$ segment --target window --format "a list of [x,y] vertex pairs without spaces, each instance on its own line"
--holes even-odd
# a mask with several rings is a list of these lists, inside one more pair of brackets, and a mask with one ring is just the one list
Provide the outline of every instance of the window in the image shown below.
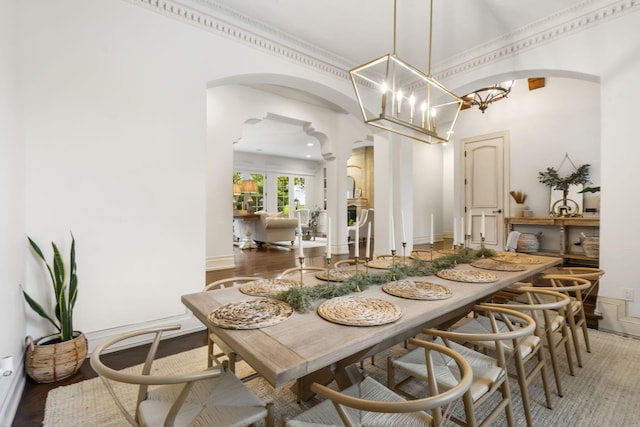
[[286,217],[289,213],[289,176],[278,176],[277,181],[278,182],[277,189],[277,208],[278,212],[283,212]]
[[249,174],[235,171],[237,172],[233,172],[233,184],[238,184],[240,189],[243,181],[248,179],[255,180],[257,183],[258,189],[256,193],[245,193],[234,194],[234,197],[236,209],[245,209],[247,200],[251,199],[251,204],[255,211],[263,210],[264,206],[264,176],[261,174]]

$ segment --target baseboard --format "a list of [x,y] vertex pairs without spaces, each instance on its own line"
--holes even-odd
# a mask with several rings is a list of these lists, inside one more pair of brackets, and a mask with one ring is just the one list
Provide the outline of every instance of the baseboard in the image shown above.
[[20,358],[19,363],[14,368],[13,374],[6,376],[0,376],[0,427],[10,427],[13,423],[17,409],[19,405],[25,385],[26,380],[24,366],[24,359]]
[[[176,316],[143,322],[99,331],[85,332],[88,342],[88,355],[89,357],[97,346],[108,340],[124,333],[140,329],[163,326],[176,325],[181,325],[180,329],[162,335],[166,338],[174,337],[184,335],[206,329],[205,326],[199,320],[194,317],[192,313],[187,311],[185,314]],[[138,346],[150,342],[150,337],[137,337],[126,341],[110,348],[110,352]]]
[[636,338],[640,338],[640,318],[628,316],[627,301],[614,298],[599,296],[597,304],[598,308],[597,312],[602,314],[602,318],[599,322],[599,329],[603,331],[615,333],[626,336],[630,336]]
[[207,272],[208,271],[218,270],[225,269],[230,269],[235,268],[235,262],[233,254],[225,256],[210,257],[206,258],[205,268]]

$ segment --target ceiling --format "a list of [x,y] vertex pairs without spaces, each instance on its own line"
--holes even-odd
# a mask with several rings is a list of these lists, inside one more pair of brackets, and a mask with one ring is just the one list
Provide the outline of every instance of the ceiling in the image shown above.
[[[218,16],[225,16],[234,23],[248,26],[261,35],[304,50],[343,69],[349,69],[393,51],[393,0],[333,0],[313,1],[287,0],[199,0],[199,5],[212,8]],[[434,75],[448,65],[519,39],[525,34],[532,34],[542,30],[551,23],[562,23],[582,13],[599,0],[435,0],[433,13],[432,70]],[[397,0],[397,36],[396,51],[399,57],[426,72],[428,65],[429,17],[429,0]],[[269,124],[262,121],[258,126],[266,140],[280,144],[262,144],[254,138],[261,138],[258,128],[243,135],[241,142],[248,145],[260,144],[264,153],[306,158],[308,137],[302,133],[300,126],[285,123]],[[293,136],[296,126],[302,139]],[[268,149],[272,146],[280,145],[277,152]],[[318,148],[315,159],[320,159]],[[248,151],[257,149],[253,146]]]

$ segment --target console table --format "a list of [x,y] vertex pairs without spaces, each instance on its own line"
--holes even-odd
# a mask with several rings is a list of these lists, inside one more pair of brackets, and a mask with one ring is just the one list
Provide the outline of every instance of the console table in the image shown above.
[[557,253],[553,253],[563,258],[570,258],[597,262],[598,258],[589,258],[582,254],[571,252],[569,248],[567,236],[570,227],[588,227],[599,228],[599,218],[593,217],[505,217],[504,221],[505,227],[505,239],[515,226],[520,225],[551,227],[558,229],[560,237],[560,245]]

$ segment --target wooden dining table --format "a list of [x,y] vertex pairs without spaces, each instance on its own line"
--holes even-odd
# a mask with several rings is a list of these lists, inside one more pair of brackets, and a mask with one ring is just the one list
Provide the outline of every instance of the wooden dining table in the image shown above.
[[[397,297],[384,292],[381,285],[373,285],[356,294],[392,302],[398,306],[402,313],[400,318],[394,322],[377,326],[347,326],[325,320],[314,310],[302,313],[297,311],[288,319],[278,324],[264,328],[243,330],[221,328],[212,323],[208,317],[211,311],[222,305],[260,297],[255,297],[244,294],[236,287],[183,295],[182,302],[199,320],[233,350],[274,387],[279,388],[296,380],[294,388],[299,400],[306,400],[313,396],[308,387],[314,382],[327,383],[335,378],[339,387],[345,387],[358,380],[359,372],[355,364],[360,361],[420,333],[425,328],[439,326],[459,319],[471,310],[475,304],[481,302],[505,287],[516,282],[528,280],[536,274],[561,263],[561,258],[538,256],[532,256],[537,263],[523,265],[527,268],[523,271],[491,271],[478,269],[468,264],[457,265],[455,269],[472,270],[495,274],[499,280],[489,283],[473,283],[452,281],[433,276],[410,277],[409,280],[424,281],[448,287],[454,295],[446,299],[436,300],[416,300]],[[303,275],[304,286],[313,286],[319,280],[312,273]],[[318,306],[322,301],[315,301],[314,308]]]

